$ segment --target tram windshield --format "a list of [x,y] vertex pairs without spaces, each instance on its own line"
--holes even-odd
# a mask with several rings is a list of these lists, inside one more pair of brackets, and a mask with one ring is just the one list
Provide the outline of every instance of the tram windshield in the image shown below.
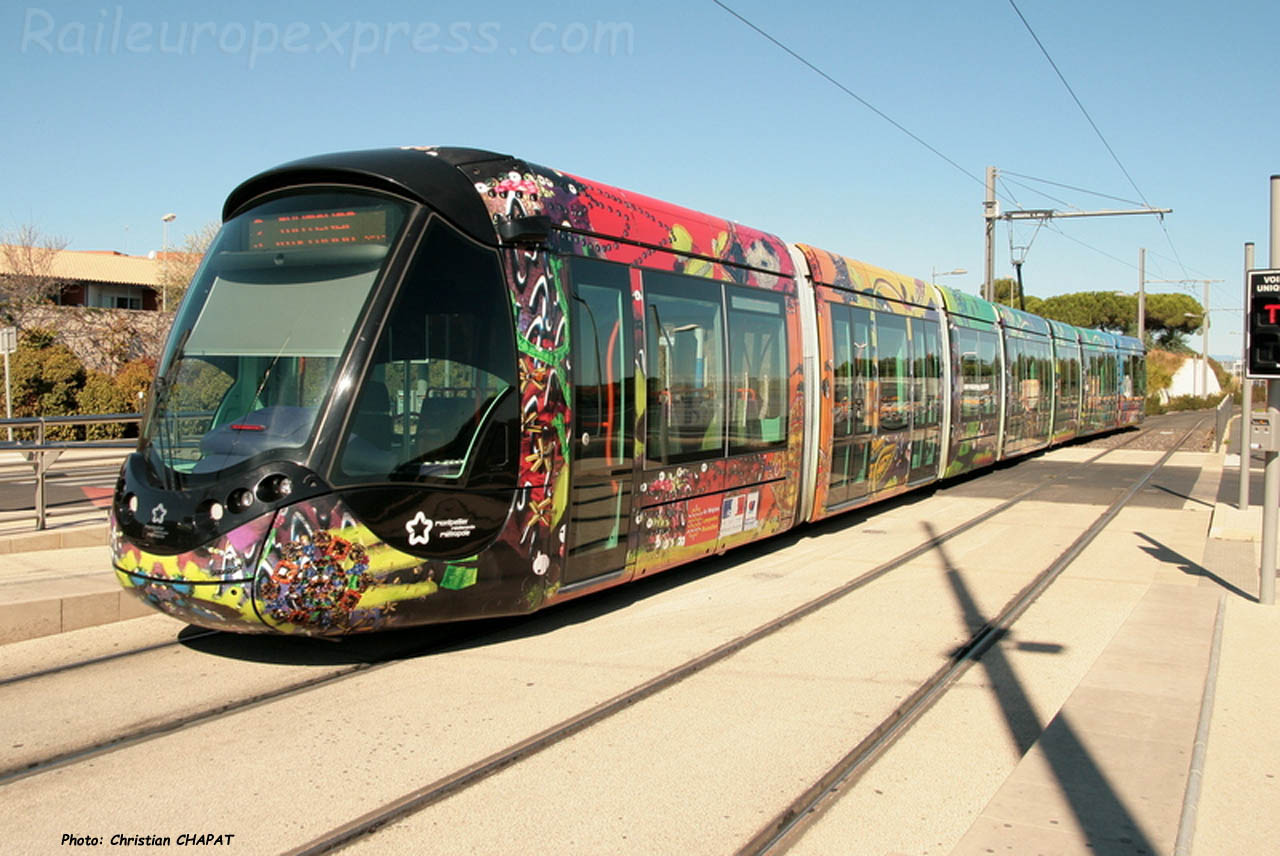
[[151,414],[143,429],[143,445],[154,450],[163,466],[182,473],[215,472],[268,450],[300,448],[307,442],[367,298],[378,279],[410,208],[406,203],[373,194],[334,191],[296,194],[266,202],[227,222],[209,250],[181,308],[160,365]]

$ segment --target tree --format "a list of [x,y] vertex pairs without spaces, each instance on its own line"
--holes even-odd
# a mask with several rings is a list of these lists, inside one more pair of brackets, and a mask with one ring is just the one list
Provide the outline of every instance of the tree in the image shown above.
[[995,302],[1014,308],[1018,308],[1034,314],[1042,314],[1043,299],[1030,295],[1024,295],[1020,305],[1017,292],[1017,281],[1011,278],[1000,278],[993,281]]
[[[1082,327],[1099,329],[1131,336],[1137,336],[1137,295],[1098,291],[1058,295],[1044,300],[1037,313],[1049,318]],[[1185,337],[1199,329],[1204,309],[1194,298],[1184,294],[1147,294],[1145,307],[1146,327],[1150,342],[1161,348],[1178,351],[1188,351]]]
[[1042,305],[1042,313],[1049,318],[1077,326],[1133,335],[1136,331],[1136,298],[1113,292],[1098,291],[1094,292],[1081,292],[1058,295],[1045,299]]
[[[13,411],[15,416],[56,416],[76,413],[78,393],[85,381],[85,371],[83,365],[65,345],[55,343],[55,331],[33,328],[24,331],[12,360]],[[45,438],[65,440],[75,439],[75,426],[56,426],[49,429]]]
[[214,222],[209,222],[193,233],[186,235],[181,250],[166,250],[160,254],[161,265],[159,284],[163,306],[170,311],[176,308],[219,229],[221,224]]
[[1147,328],[1155,345],[1165,349],[1184,353],[1192,350],[1186,342],[1186,337],[1200,329],[1204,315],[1203,307],[1198,301],[1186,294],[1167,294],[1148,294],[1146,300],[1146,310]]
[[23,310],[47,300],[59,292],[64,282],[54,274],[54,261],[57,255],[68,244],[65,239],[44,234],[32,224],[26,224],[3,234],[0,249],[0,313],[9,324],[16,324]]

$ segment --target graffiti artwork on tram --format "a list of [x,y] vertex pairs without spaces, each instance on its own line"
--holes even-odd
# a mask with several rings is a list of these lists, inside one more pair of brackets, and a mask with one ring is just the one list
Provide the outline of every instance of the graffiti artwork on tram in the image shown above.
[[[557,225],[575,230],[571,234],[556,232],[552,237],[552,248],[567,255],[579,255],[727,281],[734,281],[776,290],[791,290],[794,270],[784,242],[775,236],[731,221],[717,219],[647,197],[541,167],[513,161],[495,174],[474,183],[495,222],[528,215],[546,215]],[[597,239],[582,233],[617,236],[618,240]]]
[[511,250],[508,279],[517,331],[519,409],[521,416],[517,509],[502,538],[522,559],[532,578],[532,587],[525,595],[526,602],[535,606],[558,585],[566,547],[564,514],[568,504],[569,443],[566,435],[571,421],[567,383],[569,360],[568,315],[565,308],[565,269],[558,259],[546,253]]
[[743,489],[690,498],[642,509],[635,515],[638,554],[633,558],[640,573],[668,567],[779,531],[783,527],[780,522],[791,518],[779,505],[788,498],[779,490],[784,483],[774,482]]
[[892,311],[887,304],[870,304],[868,308],[921,318],[928,309],[937,307],[938,301],[930,285],[918,279],[913,279],[809,245],[799,244],[808,262],[815,282],[846,292],[855,292],[893,302]]
[[253,563],[273,516],[265,515],[232,530],[208,545],[175,555],[155,555],[123,540],[113,512],[109,530],[112,534],[110,548],[118,581],[125,589],[153,607],[186,621],[214,627],[235,623],[242,630],[268,630],[256,623],[249,589]]

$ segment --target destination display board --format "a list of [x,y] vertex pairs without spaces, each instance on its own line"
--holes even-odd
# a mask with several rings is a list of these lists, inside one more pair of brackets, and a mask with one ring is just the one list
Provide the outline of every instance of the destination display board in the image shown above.
[[1248,272],[1247,361],[1247,376],[1253,378],[1280,379],[1280,270],[1256,270]]
[[347,246],[387,242],[387,218],[384,209],[357,209],[325,210],[295,213],[266,218],[254,218],[250,225],[249,250],[276,250]]

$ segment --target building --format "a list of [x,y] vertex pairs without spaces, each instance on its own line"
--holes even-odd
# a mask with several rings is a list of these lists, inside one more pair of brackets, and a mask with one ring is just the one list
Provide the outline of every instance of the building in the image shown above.
[[1170,398],[1188,395],[1202,397],[1219,395],[1221,391],[1216,374],[1211,366],[1198,357],[1188,357],[1175,372],[1167,393]]
[[[145,256],[132,256],[113,251],[82,251],[60,250],[54,252],[44,276],[62,283],[61,290],[54,301],[60,305],[155,311],[161,307],[159,288],[164,259],[186,257],[182,253],[152,254]],[[0,275],[14,275],[8,253],[0,251]]]

